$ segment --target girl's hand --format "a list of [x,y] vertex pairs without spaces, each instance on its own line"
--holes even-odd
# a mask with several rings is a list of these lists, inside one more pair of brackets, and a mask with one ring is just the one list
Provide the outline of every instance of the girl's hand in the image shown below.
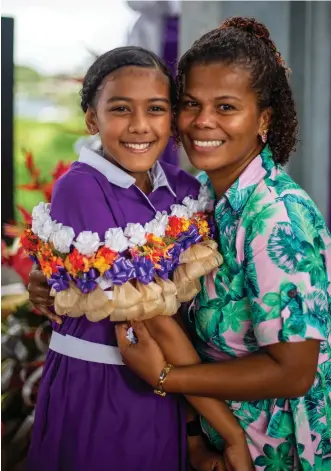
[[53,322],[55,322],[58,324],[62,324],[62,320],[61,317],[50,311],[49,308],[53,303],[53,299],[50,295],[50,289],[47,283],[47,279],[43,274],[41,270],[35,270],[30,273],[29,278],[28,290],[29,294],[29,298],[35,307],[39,311],[47,317]]
[[226,471],[223,459],[221,454],[208,448],[205,442],[205,440],[202,436],[195,437],[188,437],[188,448],[189,458],[190,464],[194,471]]
[[154,387],[158,385],[160,374],[165,364],[165,358],[160,348],[153,338],[152,338],[143,322],[136,322],[131,324],[138,340],[137,344],[131,344],[126,337],[129,325],[125,323],[116,325],[116,333],[118,346],[124,362],[127,366],[141,378],[145,380],[149,384]]
[[231,444],[227,444],[224,451],[224,460],[226,467],[226,471],[254,471],[255,467],[253,465],[247,442],[244,435],[238,439],[238,441]]

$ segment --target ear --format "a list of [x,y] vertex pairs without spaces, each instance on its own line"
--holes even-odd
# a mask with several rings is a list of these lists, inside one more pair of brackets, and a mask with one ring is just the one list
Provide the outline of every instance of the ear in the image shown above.
[[98,134],[99,130],[97,121],[97,117],[94,109],[89,107],[88,108],[85,114],[85,121],[88,133],[91,135],[95,135]]
[[272,109],[270,107],[265,109],[261,112],[260,119],[258,134],[261,136],[270,128],[271,122],[272,113]]

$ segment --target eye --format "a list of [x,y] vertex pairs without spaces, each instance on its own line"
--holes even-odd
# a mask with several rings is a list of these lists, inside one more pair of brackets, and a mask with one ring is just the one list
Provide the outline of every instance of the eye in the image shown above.
[[182,107],[185,108],[194,108],[198,106],[197,102],[189,100],[184,100],[182,103]]
[[111,110],[109,111],[120,113],[127,112],[130,110],[127,107],[123,106],[116,106],[118,107],[111,108]]
[[218,108],[219,110],[224,112],[231,111],[235,110],[234,106],[227,104],[222,104],[218,106]]
[[150,111],[156,113],[168,111],[166,109],[160,106],[154,105],[155,106],[150,107],[148,111]]

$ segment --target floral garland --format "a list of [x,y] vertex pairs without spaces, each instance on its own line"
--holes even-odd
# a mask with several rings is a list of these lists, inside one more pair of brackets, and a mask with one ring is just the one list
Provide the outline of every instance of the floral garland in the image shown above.
[[164,280],[168,280],[173,271],[178,267],[180,254],[194,244],[210,239],[213,235],[213,226],[210,217],[213,203],[209,190],[206,186],[202,186],[197,200],[187,197],[179,204],[172,205],[170,216],[165,212],[158,212],[153,220],[143,225],[130,223],[124,228],[112,228],[107,230],[102,243],[98,234],[83,230],[76,238],[73,228],[61,224],[51,218],[49,204],[41,203],[32,210],[32,224],[26,228],[21,239],[21,244],[33,260],[37,262],[53,288],[58,292],[68,289],[71,280],[85,294],[94,290],[98,285],[105,290],[114,285],[120,285],[135,279],[146,285],[152,281],[156,275]]

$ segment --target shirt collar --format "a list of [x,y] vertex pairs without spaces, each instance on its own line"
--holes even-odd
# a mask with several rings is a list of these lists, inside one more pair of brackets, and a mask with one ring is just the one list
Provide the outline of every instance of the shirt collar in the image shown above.
[[274,162],[272,158],[272,154],[269,147],[267,145],[258,156],[250,163],[239,177],[227,191],[219,203],[222,204],[221,202],[227,200],[234,211],[239,212],[243,209],[252,193],[253,193],[258,184],[269,175],[276,164]]
[[[80,153],[79,162],[86,164],[102,173],[107,179],[111,183],[119,187],[128,189],[133,185],[135,185],[136,181],[133,177],[115,165],[104,158],[99,151],[95,151],[87,147],[83,147]],[[150,172],[150,176],[153,189],[153,192],[162,187],[167,187],[170,192],[176,197],[176,194],[170,185],[161,164],[157,161],[152,168]]]

